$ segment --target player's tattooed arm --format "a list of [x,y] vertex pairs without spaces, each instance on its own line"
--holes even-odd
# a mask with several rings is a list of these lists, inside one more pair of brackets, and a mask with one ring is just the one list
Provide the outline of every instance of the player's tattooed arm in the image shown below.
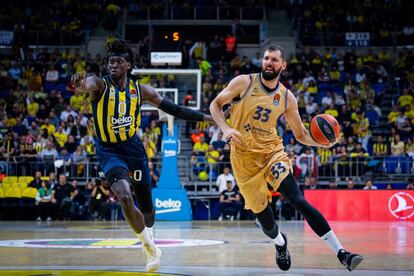
[[146,85],[139,84],[143,96],[143,100],[147,101],[152,105],[169,114],[181,119],[191,121],[209,121],[213,122],[213,118],[211,116],[189,108],[178,105],[168,100],[163,98],[153,87]]

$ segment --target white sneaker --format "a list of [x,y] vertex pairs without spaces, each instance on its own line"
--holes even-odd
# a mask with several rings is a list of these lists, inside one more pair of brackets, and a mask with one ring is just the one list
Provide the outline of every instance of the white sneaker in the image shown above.
[[47,217],[47,221],[51,221],[51,217]]
[[37,217],[36,221],[41,221],[41,217]]
[[222,221],[223,220],[223,216],[221,214],[218,219],[218,221]]
[[154,246],[155,247],[152,247],[148,244],[143,244],[143,250],[146,257],[146,268],[148,272],[154,272],[160,268],[160,264],[161,250],[158,248]]

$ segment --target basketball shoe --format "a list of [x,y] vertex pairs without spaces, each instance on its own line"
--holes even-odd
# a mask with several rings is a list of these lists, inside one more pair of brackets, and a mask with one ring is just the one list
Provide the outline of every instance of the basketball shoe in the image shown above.
[[362,256],[357,254],[353,254],[343,249],[342,249],[338,252],[337,256],[340,262],[350,271],[354,270],[361,262],[363,259],[363,257]]
[[146,257],[146,268],[148,272],[153,272],[159,269],[160,265],[161,250],[155,246],[152,246],[148,244],[143,244],[142,246],[144,253]]
[[287,245],[288,243],[286,235],[283,233],[280,234],[282,235],[285,242],[286,243],[282,246],[279,246],[275,244],[276,250],[276,262],[280,269],[284,271],[286,271],[290,269],[291,265],[291,259],[290,254],[287,248]]

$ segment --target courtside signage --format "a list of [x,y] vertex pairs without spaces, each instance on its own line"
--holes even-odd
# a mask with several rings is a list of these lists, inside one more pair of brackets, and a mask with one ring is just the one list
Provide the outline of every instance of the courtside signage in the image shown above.
[[305,190],[305,198],[313,205],[324,214],[328,220],[361,221],[414,221],[414,191],[410,190]]
[[181,65],[182,61],[182,53],[180,52],[151,52],[151,64],[154,65],[163,65],[167,64],[172,65]]

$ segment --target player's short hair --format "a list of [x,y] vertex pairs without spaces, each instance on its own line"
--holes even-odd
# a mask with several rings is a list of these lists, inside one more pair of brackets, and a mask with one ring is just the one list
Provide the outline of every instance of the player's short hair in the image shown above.
[[106,50],[108,55],[108,59],[112,56],[121,56],[125,58],[128,62],[132,63],[133,59],[133,53],[130,44],[130,42],[126,40],[117,39],[108,43],[106,46]]
[[271,52],[275,51],[280,51],[282,60],[285,60],[285,52],[283,48],[279,45],[273,44],[275,45],[271,45],[264,50],[267,51]]

